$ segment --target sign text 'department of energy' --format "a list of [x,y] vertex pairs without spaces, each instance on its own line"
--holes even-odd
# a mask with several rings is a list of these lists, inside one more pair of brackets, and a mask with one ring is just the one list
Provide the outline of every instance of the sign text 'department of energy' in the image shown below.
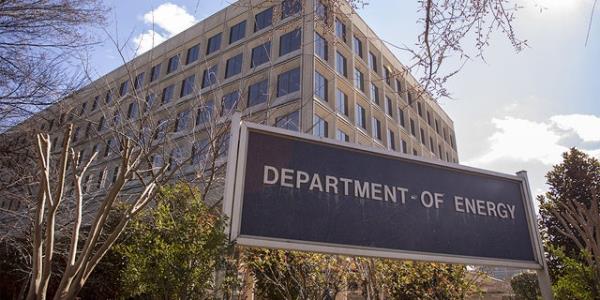
[[257,125],[243,125],[240,137],[236,182],[233,200],[231,234],[239,244],[248,245],[360,255],[479,264],[488,264],[535,268],[540,266],[535,243],[537,236],[533,231],[531,210],[522,178],[403,156],[385,151],[372,150],[298,134],[291,134]]

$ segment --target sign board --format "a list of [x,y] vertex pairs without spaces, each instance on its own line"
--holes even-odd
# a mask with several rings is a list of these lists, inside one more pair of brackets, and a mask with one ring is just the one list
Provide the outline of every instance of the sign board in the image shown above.
[[235,170],[235,187],[225,210],[231,215],[230,237],[242,245],[356,255],[469,264],[497,265],[536,269],[542,268],[539,241],[531,202],[525,177],[497,173],[375,149],[249,123],[242,123],[237,154]]

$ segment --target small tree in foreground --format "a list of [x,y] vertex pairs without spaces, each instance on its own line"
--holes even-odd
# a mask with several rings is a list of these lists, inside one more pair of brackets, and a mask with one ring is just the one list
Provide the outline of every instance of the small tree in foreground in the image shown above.
[[513,290],[518,300],[537,300],[541,293],[538,282],[536,274],[531,272],[524,272],[516,275],[512,277],[510,283]]
[[[600,299],[600,161],[572,147],[568,152],[563,154],[563,162],[555,166],[546,176],[550,188],[546,195],[538,198],[540,202],[541,227],[547,244],[559,250],[550,252],[551,269],[553,274],[555,283],[560,283],[564,286],[566,278],[584,278],[578,283],[585,283],[585,289],[591,292],[594,299]],[[580,262],[586,268],[574,268],[572,259]],[[578,270],[585,271],[574,277],[573,272]]]
[[[38,134],[36,148],[38,157],[39,181],[35,195],[35,215],[32,222],[33,240],[31,277],[27,299],[45,299],[49,283],[53,270],[56,243],[59,238],[67,243],[66,253],[60,257],[66,261],[54,299],[74,299],[94,269],[119,237],[130,220],[144,208],[157,192],[157,185],[165,176],[168,164],[157,170],[151,170],[153,176],[141,176],[140,167],[148,158],[148,153],[133,145],[131,141],[125,138],[121,140],[120,162],[119,171],[112,184],[104,194],[99,195],[97,211],[93,214],[89,229],[82,230],[84,193],[83,178],[98,153],[94,153],[88,160],[81,161],[79,155],[71,147],[73,125],[68,125],[65,131],[61,151],[57,156],[51,154],[52,142],[47,134]],[[60,224],[59,209],[63,207],[75,217],[68,225]],[[134,183],[139,192],[125,194],[123,191],[127,183]],[[63,232],[63,236],[56,236],[58,225],[71,228],[70,235]],[[112,213],[114,208],[120,202],[125,209],[117,216]],[[109,228],[107,226],[110,216],[114,217]],[[73,191],[72,195],[67,196],[66,189]]]
[[142,296],[163,299],[204,299],[211,298],[221,291],[223,286],[228,284],[230,278],[216,277],[217,271],[224,269],[229,246],[228,239],[224,231],[225,219],[218,210],[208,207],[203,201],[199,190],[184,184],[179,184],[160,188],[154,210],[147,210],[136,218],[124,235],[123,243],[117,244],[114,250],[125,259],[126,266],[121,275],[121,279],[124,292],[122,296],[131,297]]

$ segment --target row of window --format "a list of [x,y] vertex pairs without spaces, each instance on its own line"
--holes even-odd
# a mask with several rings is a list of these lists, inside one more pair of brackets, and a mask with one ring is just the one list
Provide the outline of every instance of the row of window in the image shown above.
[[[313,134],[320,137],[327,138],[329,137],[329,123],[323,118],[317,115],[314,115],[313,126]],[[447,150],[444,154],[442,144],[438,144],[436,149],[434,141],[431,136],[429,139],[429,150],[440,159],[450,162],[456,162],[456,160],[451,158],[451,155]],[[373,137],[380,141],[383,141],[381,121],[374,117],[372,119],[372,125]],[[387,144],[390,149],[396,151],[396,135],[393,130],[388,129],[387,138]],[[337,129],[335,132],[335,138],[340,141],[349,142],[351,137],[341,129]],[[364,129],[366,129],[366,118],[363,108],[357,105],[357,114],[361,114],[357,125],[361,126]],[[406,154],[410,153],[406,140],[400,138],[400,151]],[[413,155],[418,155],[418,151],[415,147],[413,150]],[[421,129],[422,142],[425,136],[423,129]],[[427,143],[421,142],[425,145]]]
[[[280,42],[279,57],[300,49],[301,41],[301,29],[296,29],[285,34],[280,37]],[[271,55],[271,42],[269,41],[252,49],[250,63],[251,68],[257,67],[269,62]],[[243,64],[243,52],[228,59],[226,62],[224,78],[226,79],[241,73]],[[279,97],[299,88],[299,75],[294,73],[292,77],[284,76],[277,92]],[[210,87],[217,83],[218,73],[218,65],[214,65],[203,70],[201,85],[202,89]],[[193,73],[181,82],[180,97],[184,97],[191,94],[195,89],[195,83],[196,77]],[[175,95],[175,85],[172,84],[162,89],[161,103],[164,104],[171,102]],[[129,90],[129,81],[127,80],[120,85],[119,92],[119,96],[125,96]],[[100,97],[96,96],[93,100],[88,112],[95,112],[99,107]],[[104,96],[104,103],[110,105],[113,101],[113,96],[112,91],[108,90]],[[140,86],[139,82],[143,82],[144,72],[135,77],[134,86],[137,90]],[[130,107],[128,111],[128,118],[137,117],[138,107]],[[83,102],[78,115],[83,116],[88,110],[88,102]],[[147,107],[151,107],[155,97],[152,93],[146,96]],[[160,64],[151,68],[151,75],[157,73],[160,68]],[[48,124],[48,131],[52,130],[54,126],[54,119],[51,119]],[[249,103],[261,103],[260,99],[254,98],[249,98]],[[171,67],[177,64],[176,60],[170,59],[168,65]],[[74,112],[68,115],[68,122],[72,121]],[[64,114],[60,116],[59,124],[63,124]],[[46,123],[43,122],[41,130],[46,130]]]
[[[328,103],[328,81],[323,75],[316,71],[314,76],[315,80],[314,85],[314,96],[318,99]],[[348,117],[349,116],[348,105],[348,96],[338,88],[335,94],[335,102],[336,110],[341,114]],[[366,110],[359,104],[357,104],[356,117],[356,125],[366,130]],[[438,119],[433,118],[431,112],[427,110],[427,122],[430,127],[434,128],[438,135],[442,136],[442,133]],[[393,101],[392,99],[386,96],[386,100],[384,104],[386,114],[391,118],[396,119],[394,116]],[[402,127],[406,128],[405,115],[403,108],[399,107],[397,120]],[[454,148],[454,142],[451,133],[450,135],[445,127],[443,129],[443,134],[444,140]],[[375,104],[379,105],[379,96],[378,88],[372,84],[371,87],[373,97],[372,100]],[[411,129],[411,134],[416,137],[414,125],[414,120],[410,119]],[[423,118],[423,112],[421,102],[417,102],[419,115]]]

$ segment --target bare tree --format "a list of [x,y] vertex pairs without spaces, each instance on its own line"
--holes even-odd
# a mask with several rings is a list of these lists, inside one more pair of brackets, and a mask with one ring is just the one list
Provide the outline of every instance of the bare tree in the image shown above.
[[68,64],[73,55],[86,49],[94,40],[88,28],[104,23],[106,10],[99,0],[0,0],[0,126],[5,129],[24,119],[40,109],[55,102],[75,90],[82,82],[77,70],[72,69]]

